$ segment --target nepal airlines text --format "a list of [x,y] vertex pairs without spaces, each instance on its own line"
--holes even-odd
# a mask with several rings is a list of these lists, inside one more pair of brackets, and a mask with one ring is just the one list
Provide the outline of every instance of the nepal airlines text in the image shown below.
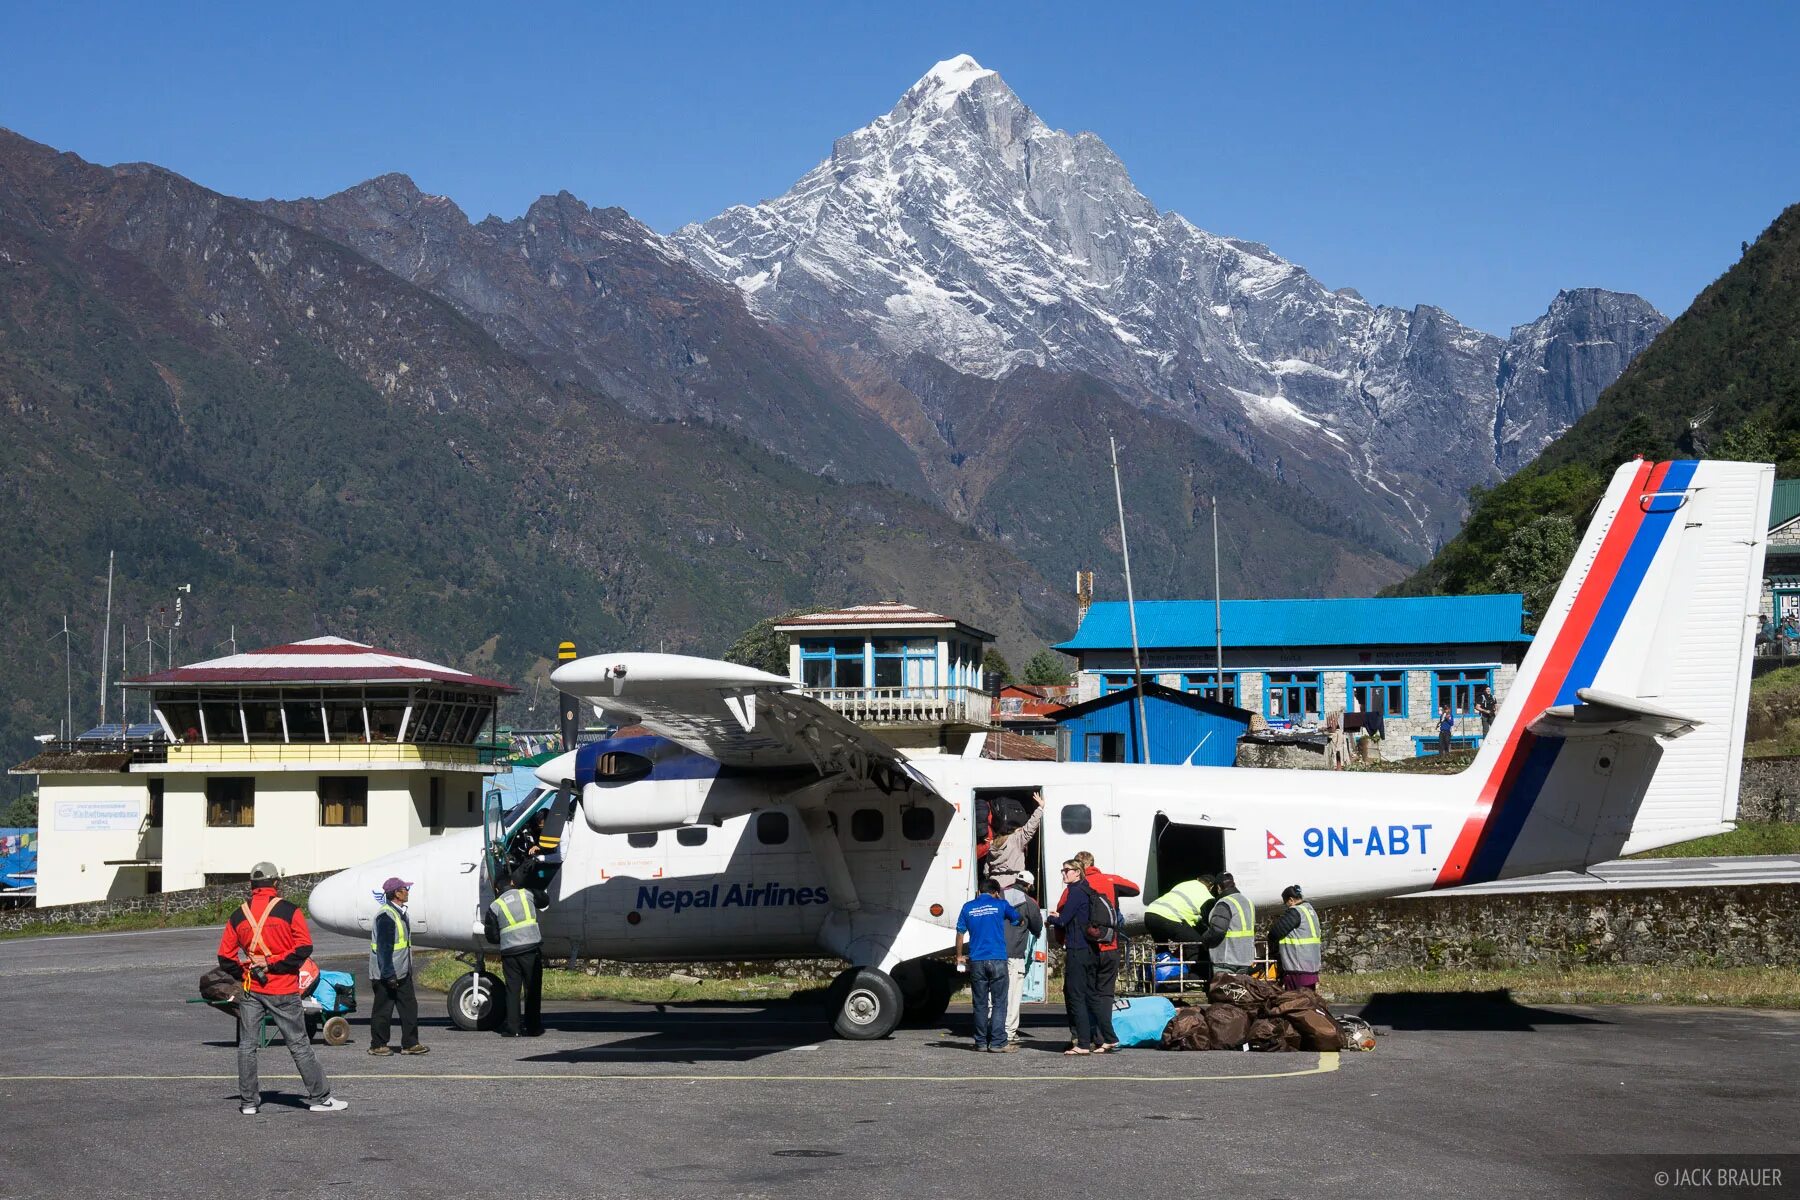
[[658,885],[639,886],[636,908],[671,910],[676,913],[689,909],[703,909],[733,907],[753,907],[766,908],[828,904],[829,899],[826,887],[784,887],[775,881],[760,886],[716,883],[709,887],[690,889],[669,888]]

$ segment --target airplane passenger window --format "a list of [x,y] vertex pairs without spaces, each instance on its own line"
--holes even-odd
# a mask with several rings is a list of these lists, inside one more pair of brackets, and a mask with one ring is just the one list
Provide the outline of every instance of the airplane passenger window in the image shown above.
[[932,809],[921,805],[903,809],[901,816],[901,830],[904,838],[915,841],[928,841],[935,835],[935,814]]
[[1081,835],[1089,833],[1092,827],[1091,811],[1087,805],[1067,805],[1061,811],[1061,827],[1064,834]]
[[628,845],[634,848],[642,849],[654,847],[658,839],[658,833],[653,831],[646,833],[634,833],[628,834]]
[[679,844],[685,846],[699,846],[705,844],[708,834],[707,828],[703,826],[682,827],[676,831],[676,839]]
[[784,844],[789,838],[789,818],[785,812],[773,811],[765,811],[757,815],[756,830],[759,843],[765,845],[775,845]]
[[884,830],[884,821],[883,814],[879,809],[865,808],[852,812],[851,823],[851,833],[854,840],[861,842],[872,842],[881,840]]

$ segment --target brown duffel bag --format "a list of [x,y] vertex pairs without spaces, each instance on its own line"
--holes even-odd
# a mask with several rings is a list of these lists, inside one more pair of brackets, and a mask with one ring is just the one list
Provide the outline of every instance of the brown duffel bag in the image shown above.
[[1274,1052],[1293,1051],[1301,1049],[1299,1032],[1284,1018],[1262,1018],[1251,1022],[1247,1037],[1252,1051]]
[[1291,990],[1278,992],[1268,1003],[1266,1010],[1270,1016],[1287,1015],[1302,1011],[1319,1011],[1331,1016],[1330,1010],[1323,1000],[1315,993],[1307,991]]
[[1208,988],[1208,998],[1214,1003],[1226,1003],[1238,1005],[1252,1012],[1258,1012],[1282,991],[1276,984],[1244,974],[1225,973],[1214,977]]
[[1284,1018],[1297,1029],[1303,1048],[1316,1051],[1337,1051],[1343,1048],[1342,1034],[1333,1018],[1326,1012],[1317,1007],[1286,1013]]
[[1211,1050],[1213,1046],[1208,1025],[1202,1008],[1181,1008],[1164,1029],[1161,1039],[1161,1047],[1166,1050]]
[[1204,1012],[1213,1047],[1217,1049],[1237,1049],[1247,1041],[1252,1017],[1244,1008],[1232,1003],[1219,1003],[1206,1006]]

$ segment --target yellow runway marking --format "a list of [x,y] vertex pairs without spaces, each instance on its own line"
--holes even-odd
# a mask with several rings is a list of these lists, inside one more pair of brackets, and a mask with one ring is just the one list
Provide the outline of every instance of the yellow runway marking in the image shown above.
[[[467,1082],[585,1082],[589,1081],[674,1082],[929,1083],[1098,1082],[1162,1084],[1291,1078],[1333,1073],[1339,1069],[1340,1055],[1336,1052],[1320,1052],[1314,1066],[1290,1071],[1235,1074],[1162,1076],[1061,1074],[1005,1075],[906,1075],[884,1074],[850,1075],[788,1074],[688,1074],[600,1072],[515,1073],[331,1073],[332,1080],[429,1082],[435,1080]],[[0,1084],[42,1082],[162,1082],[185,1081],[236,1082],[235,1074],[99,1074],[93,1075],[0,1075]],[[265,1080],[298,1080],[298,1074],[263,1074]]]

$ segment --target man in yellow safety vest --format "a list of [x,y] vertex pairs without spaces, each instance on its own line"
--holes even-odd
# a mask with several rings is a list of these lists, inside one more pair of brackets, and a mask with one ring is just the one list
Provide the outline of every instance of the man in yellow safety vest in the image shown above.
[[1233,876],[1227,873],[1218,876],[1215,899],[1200,940],[1208,949],[1214,974],[1223,972],[1249,974],[1253,969],[1256,957],[1254,924],[1255,912],[1253,904],[1236,886]]
[[523,867],[508,880],[509,886],[489,906],[489,939],[499,943],[504,973],[506,996],[506,1017],[500,1034],[505,1037],[538,1036],[543,1033],[541,1021],[541,996],[543,968],[537,903],[524,878],[528,869]]
[[1285,909],[1272,924],[1267,939],[1272,953],[1278,960],[1281,986],[1288,989],[1316,989],[1322,967],[1322,938],[1318,916],[1312,905],[1305,901],[1300,885],[1291,885],[1282,892]]
[[371,1038],[369,1054],[382,1057],[393,1053],[388,1043],[392,1016],[397,1010],[401,1026],[401,1054],[425,1054],[429,1049],[419,1042],[417,1001],[414,989],[409,921],[405,907],[410,898],[411,882],[392,876],[383,883],[383,896],[371,926],[369,969],[373,1002],[370,1026]]

